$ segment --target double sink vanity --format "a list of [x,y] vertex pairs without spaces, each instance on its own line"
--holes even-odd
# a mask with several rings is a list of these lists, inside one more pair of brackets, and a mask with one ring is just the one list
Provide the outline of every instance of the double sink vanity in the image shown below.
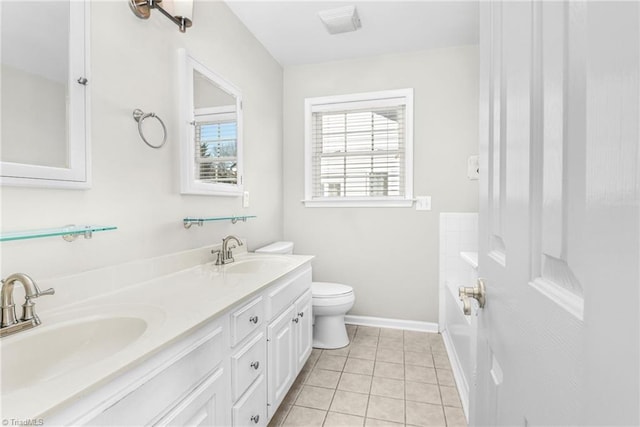
[[296,255],[259,255],[244,252],[227,264],[203,263],[85,299],[42,311],[40,326],[4,337],[0,342],[2,358],[2,418],[12,420],[41,420],[46,425],[267,425],[310,354],[312,341],[311,284],[311,257]]

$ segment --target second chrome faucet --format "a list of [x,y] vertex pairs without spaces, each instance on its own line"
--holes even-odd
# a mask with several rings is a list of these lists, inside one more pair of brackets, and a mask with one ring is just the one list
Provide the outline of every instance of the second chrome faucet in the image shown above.
[[212,250],[212,254],[217,254],[215,265],[222,265],[230,263],[234,261],[232,250],[236,248],[237,246],[229,246],[230,241],[233,240],[238,244],[238,246],[242,246],[243,244],[241,240],[235,236],[229,235],[222,240],[222,246],[220,250]]

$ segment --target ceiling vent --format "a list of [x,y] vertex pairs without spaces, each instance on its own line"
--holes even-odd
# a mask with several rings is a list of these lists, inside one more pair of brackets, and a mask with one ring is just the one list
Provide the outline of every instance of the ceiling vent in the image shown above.
[[323,23],[330,34],[335,34],[354,31],[361,28],[361,23],[355,6],[346,6],[343,7],[326,10],[318,12],[318,14]]

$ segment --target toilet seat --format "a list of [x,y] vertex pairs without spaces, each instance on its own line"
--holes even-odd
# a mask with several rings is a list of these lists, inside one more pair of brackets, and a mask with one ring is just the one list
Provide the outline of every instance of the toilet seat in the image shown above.
[[355,296],[352,287],[343,284],[324,282],[313,282],[311,287],[312,293],[312,305],[315,307],[338,307],[342,305],[352,305],[355,300]]
[[325,282],[313,282],[311,286],[312,294],[313,298],[332,298],[344,296],[349,294],[353,294],[353,288],[349,286],[337,283]]

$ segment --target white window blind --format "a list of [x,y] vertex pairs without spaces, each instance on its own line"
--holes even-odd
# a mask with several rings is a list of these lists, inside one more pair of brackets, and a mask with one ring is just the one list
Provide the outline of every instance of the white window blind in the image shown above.
[[320,98],[324,102],[313,103],[314,99],[307,101],[307,157],[307,192],[305,201],[346,202],[367,201],[394,201],[411,199],[411,148],[410,115],[412,107],[407,96],[375,99],[375,94],[363,94],[370,99],[357,100],[357,94],[342,102],[326,102],[328,98]]
[[213,113],[205,116],[196,116],[195,129],[195,177],[202,182],[215,183],[237,184],[238,180],[237,169],[237,123],[235,118],[226,119],[222,113],[217,119]]

